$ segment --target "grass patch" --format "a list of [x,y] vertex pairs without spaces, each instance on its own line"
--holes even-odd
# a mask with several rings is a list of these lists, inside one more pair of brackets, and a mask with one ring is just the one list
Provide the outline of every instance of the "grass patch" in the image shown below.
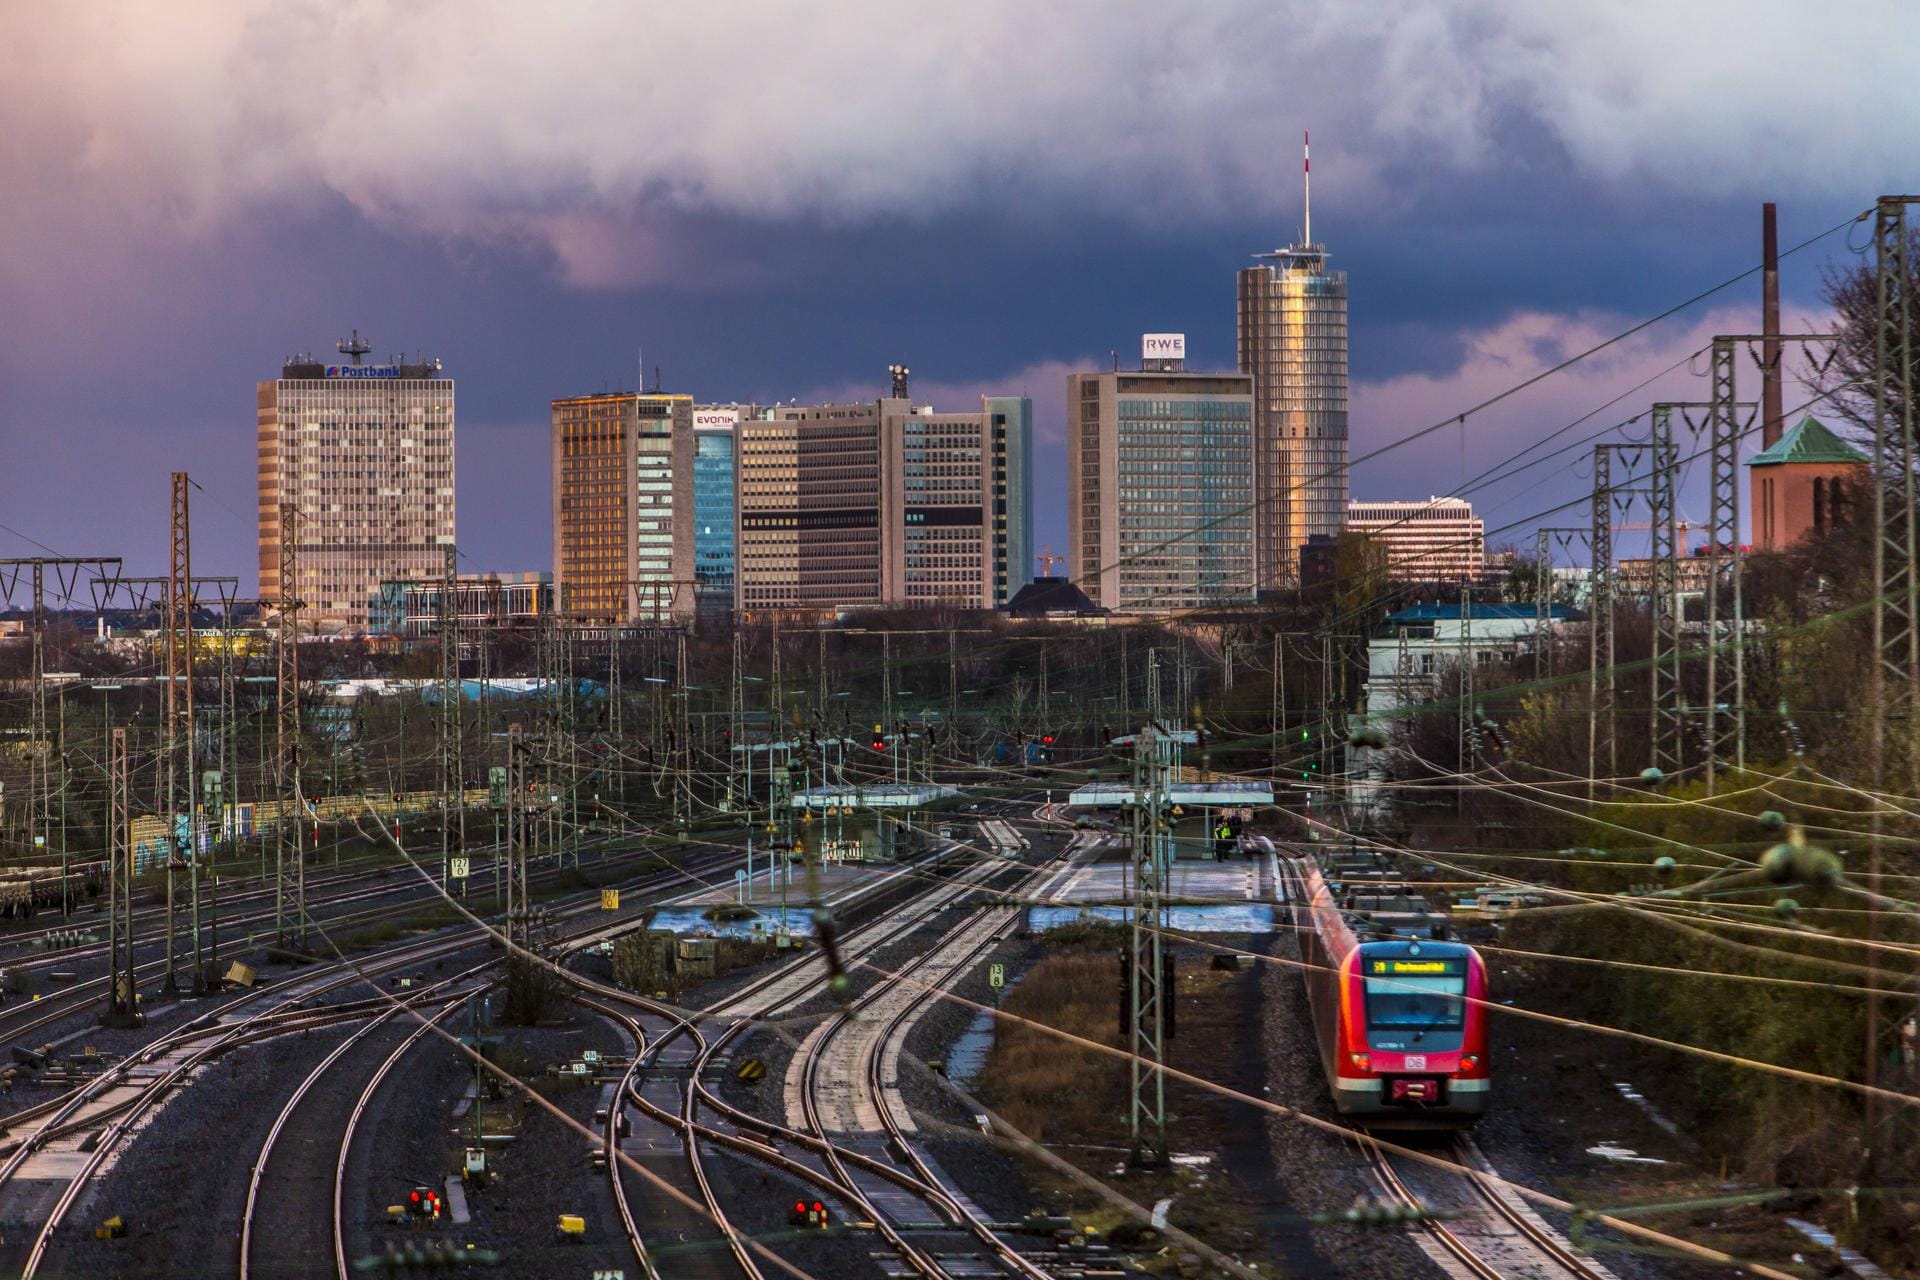
[[[1023,1022],[1000,1022],[984,1073],[988,1100],[1013,1124],[1038,1141],[1087,1141],[1093,1134],[1112,1142],[1118,1118],[1123,1124],[1128,1076],[1125,1061]],[[1087,946],[1047,956],[1034,966],[1007,996],[1003,1007],[1011,1014],[1082,1040],[1120,1048],[1117,1021],[1117,963],[1113,949],[1095,950]],[[1048,941],[1078,925],[1048,932]]]
[[[1119,1170],[1127,1158],[1131,1071],[1119,1025],[1119,942],[1127,936],[1124,925],[1080,921],[1043,934],[1046,943],[1064,942],[1035,964],[1006,996],[1003,1008],[1024,1021],[1001,1021],[981,1079],[980,1094],[1006,1121],[1098,1180],[1111,1183],[1137,1204],[1150,1206],[1160,1197],[1173,1197],[1172,1224],[1225,1251],[1243,1254],[1261,1243],[1243,1187],[1219,1164],[1204,1169]],[[1258,1019],[1246,1016],[1251,972],[1209,970],[1197,952],[1180,954],[1177,977],[1178,1031],[1169,1046],[1170,1066],[1206,1078],[1224,1080],[1239,1037],[1258,1034]],[[1253,1118],[1246,1107],[1171,1080],[1166,1085],[1168,1140],[1173,1152],[1220,1152]],[[1121,1245],[1152,1246],[1155,1237],[1081,1183],[1035,1161],[1023,1161],[1029,1182],[1047,1212],[1066,1213]]]
[[1041,936],[1045,944],[1052,949],[1103,949],[1114,953],[1128,945],[1131,935],[1129,925],[1090,915],[1057,925],[1045,931]]

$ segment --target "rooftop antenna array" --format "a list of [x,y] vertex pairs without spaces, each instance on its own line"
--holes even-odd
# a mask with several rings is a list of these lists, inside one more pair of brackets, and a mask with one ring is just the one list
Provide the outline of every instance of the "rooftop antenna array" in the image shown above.
[[336,342],[337,351],[341,354],[349,357],[352,365],[359,366],[363,357],[371,351],[371,344],[360,337],[356,328],[352,332],[351,339]]

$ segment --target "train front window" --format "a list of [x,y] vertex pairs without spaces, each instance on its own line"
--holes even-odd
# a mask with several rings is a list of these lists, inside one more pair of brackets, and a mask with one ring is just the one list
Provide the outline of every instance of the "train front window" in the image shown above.
[[1458,1030],[1463,1026],[1465,983],[1464,973],[1430,976],[1402,975],[1367,979],[1365,989],[1368,1024],[1373,1028],[1422,1031]]

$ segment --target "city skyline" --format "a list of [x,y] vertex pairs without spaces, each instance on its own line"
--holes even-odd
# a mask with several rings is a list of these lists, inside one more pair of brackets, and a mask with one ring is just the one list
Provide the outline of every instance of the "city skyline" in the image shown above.
[[[1806,73],[1813,106],[1756,150],[1723,99],[1755,100],[1757,86],[1678,75],[1689,59],[1726,67],[1790,29],[1785,6],[1660,39],[1624,30],[1598,42],[1579,20],[1484,6],[1470,19],[1429,13],[1400,31],[1330,16],[1280,47],[1282,68],[1227,111],[1209,90],[1170,101],[1132,83],[1103,101],[1108,120],[1058,119],[1115,148],[1180,152],[1184,200],[1158,195],[1088,206],[1080,195],[1121,189],[1018,111],[967,121],[911,114],[890,134],[859,124],[872,96],[769,113],[749,67],[746,93],[710,110],[755,113],[771,147],[699,151],[697,121],[685,147],[636,146],[598,126],[618,97],[561,131],[564,171],[578,174],[589,144],[605,152],[605,174],[572,186],[511,146],[490,121],[524,104],[447,117],[410,61],[372,71],[383,91],[345,115],[346,80],[325,64],[294,108],[267,109],[247,76],[218,110],[151,113],[141,105],[218,67],[283,66],[295,51],[260,23],[154,34],[196,49],[193,66],[88,40],[100,18],[50,14],[11,56],[0,111],[14,125],[0,171],[18,197],[1,211],[0,436],[24,450],[0,484],[9,549],[118,550],[149,571],[163,559],[167,470],[186,469],[203,487],[197,555],[208,571],[248,573],[252,539],[242,388],[293,348],[328,344],[360,324],[384,347],[430,345],[462,373],[461,495],[465,571],[543,565],[550,533],[538,475],[552,396],[635,385],[640,364],[698,399],[824,402],[877,394],[875,368],[903,359],[939,408],[965,408],[985,391],[1029,394],[1035,403],[1036,550],[1065,546],[1064,408],[1054,388],[1151,329],[1186,331],[1197,366],[1231,367],[1235,326],[1228,277],[1300,231],[1299,128],[1320,134],[1315,236],[1353,278],[1351,442],[1356,458],[1758,262],[1757,203],[1780,195],[1786,247],[1838,223],[1894,178],[1898,149],[1816,90],[1893,55],[1858,32],[1837,32],[1837,56]],[[1465,441],[1440,437],[1354,469],[1354,496],[1404,499],[1447,487],[1663,369],[1712,332],[1755,329],[1758,282],[1747,282],[1473,422]],[[1218,71],[1208,21],[1169,45],[1176,21],[1115,22],[1082,50],[1064,23],[989,7],[971,15],[973,45],[938,26],[902,37],[916,67],[957,49],[952,78],[1057,63],[1066,85],[1094,85],[1100,68],[1151,56],[1198,86]],[[513,96],[562,84],[564,57],[516,24],[474,24],[459,39],[482,60],[522,59]],[[1819,267],[1847,255],[1838,237],[1784,262],[1785,318],[1820,324]],[[1477,498],[1497,542],[1501,524],[1578,490],[1532,492],[1527,478]],[[688,15],[649,30],[649,42],[692,59],[713,42],[708,20]],[[1429,75],[1460,80],[1452,113],[1414,121],[1406,110]],[[316,9],[305,38],[357,39],[366,18]],[[1635,86],[1598,122],[1580,91],[1616,73]],[[572,38],[620,38],[631,19],[587,10]],[[1432,70],[1395,84],[1387,69],[1424,37]],[[1337,47],[1352,84],[1330,83],[1314,60]],[[82,521],[67,495],[97,494],[107,516]],[[248,110],[276,122],[278,146],[247,131]],[[392,141],[439,129],[432,155]],[[1234,28],[1253,33],[1283,19],[1248,11]],[[59,64],[94,67],[86,78],[48,76]]]

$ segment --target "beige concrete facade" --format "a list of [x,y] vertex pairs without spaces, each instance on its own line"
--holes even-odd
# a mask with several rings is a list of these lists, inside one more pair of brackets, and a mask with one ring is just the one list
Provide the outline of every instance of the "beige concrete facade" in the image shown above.
[[985,401],[980,412],[941,413],[889,397],[860,404],[774,407],[769,416],[739,423],[736,555],[737,608],[748,615],[776,612],[824,613],[883,606],[994,608],[1014,572],[1008,556],[1025,534],[1009,517],[1008,506],[1025,498],[1024,441],[1009,436],[1007,403]]
[[257,383],[258,517],[258,598],[279,598],[280,504],[293,503],[299,511],[296,582],[303,626],[346,633],[367,631],[383,583],[441,576],[444,550],[455,538],[455,385],[432,364],[324,365],[304,357],[286,364],[281,378]]

